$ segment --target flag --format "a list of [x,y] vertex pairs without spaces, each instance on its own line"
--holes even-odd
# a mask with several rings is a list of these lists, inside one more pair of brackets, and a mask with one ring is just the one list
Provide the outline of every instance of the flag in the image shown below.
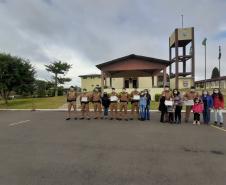
[[218,58],[220,61],[221,57],[221,46],[219,46],[219,54]]
[[202,45],[205,46],[206,46],[206,44],[207,38],[204,38],[203,42],[202,40]]

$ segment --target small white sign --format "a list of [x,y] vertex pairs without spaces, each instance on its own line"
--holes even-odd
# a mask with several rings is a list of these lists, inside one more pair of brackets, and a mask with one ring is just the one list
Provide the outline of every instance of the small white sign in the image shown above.
[[118,101],[118,100],[117,96],[111,96],[110,99],[110,101]]
[[134,95],[133,98],[133,100],[140,100],[140,95]]
[[165,105],[168,106],[173,106],[173,101],[167,100],[165,100]]
[[86,97],[82,97],[81,101],[84,102],[88,102],[88,98]]
[[184,88],[188,88],[189,86],[189,81],[188,80],[184,80],[183,83]]
[[194,105],[194,101],[192,100],[186,100],[188,101],[184,101],[184,105],[187,106],[193,106]]

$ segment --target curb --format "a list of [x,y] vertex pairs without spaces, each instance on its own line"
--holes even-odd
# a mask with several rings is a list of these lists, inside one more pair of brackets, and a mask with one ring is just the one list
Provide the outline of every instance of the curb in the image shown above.
[[[0,109],[0,111],[67,111],[67,109],[34,109],[36,110],[28,109]],[[161,112],[158,110],[150,110],[150,112]],[[89,110],[93,112],[94,110],[95,109],[91,109]],[[221,111],[224,113],[226,113],[226,110]],[[77,109],[77,111],[81,111],[81,109]],[[184,111],[186,110],[182,110],[182,113],[186,112]],[[128,110],[128,112],[131,112],[131,110]],[[212,110],[211,113],[213,112]]]
[[[69,111],[66,109],[34,109],[36,110],[28,109],[0,109],[0,111]],[[152,110],[149,112],[160,112],[157,110]],[[95,109],[91,109],[89,110],[93,112],[94,110]],[[81,109],[77,109],[77,111],[81,111]],[[131,112],[131,110],[128,110],[128,112]]]

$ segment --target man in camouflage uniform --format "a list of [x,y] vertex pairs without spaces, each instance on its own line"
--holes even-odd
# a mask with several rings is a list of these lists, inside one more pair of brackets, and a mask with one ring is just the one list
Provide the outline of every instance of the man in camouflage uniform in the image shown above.
[[130,120],[137,119],[138,119],[139,111],[139,99],[135,99],[136,95],[137,96],[139,97],[140,95],[139,91],[137,91],[136,87],[133,92],[132,90],[130,97],[131,103],[131,116]]
[[[121,93],[119,94],[120,106],[120,118],[119,118],[120,120],[123,119],[123,116],[125,120],[128,121],[127,110],[128,108],[129,94],[127,93],[125,88],[123,88]],[[124,111],[124,116],[123,113],[123,109]]]
[[[192,86],[189,91],[187,91],[184,95],[184,99],[185,101],[190,100],[194,100],[194,99],[199,97],[199,96],[198,92],[195,91],[195,87],[193,86]],[[185,120],[186,124],[188,122],[190,117],[190,113],[192,109],[192,106],[190,105],[186,105]]]
[[115,88],[112,88],[112,93],[111,91],[109,98],[110,96],[110,120],[116,119],[117,117],[118,100],[118,95],[115,91]]
[[[67,93],[68,110],[68,118],[67,116],[66,120],[70,120],[71,118],[71,108],[73,107],[75,114],[76,112],[76,106],[77,92],[75,91],[73,86],[72,85]],[[77,118],[78,117],[73,118],[76,120]]]
[[81,107],[81,109],[82,115],[80,119],[84,119],[86,116],[87,120],[90,120],[89,109],[90,96],[85,88],[84,90],[83,88],[83,92],[80,97]]
[[101,93],[97,90],[99,89],[95,88],[93,93],[92,95],[92,99],[94,111],[94,119],[100,119],[101,111]]

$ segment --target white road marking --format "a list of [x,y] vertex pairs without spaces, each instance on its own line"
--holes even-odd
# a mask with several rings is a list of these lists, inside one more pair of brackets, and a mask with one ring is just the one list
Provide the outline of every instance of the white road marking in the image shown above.
[[16,122],[9,124],[9,126],[13,126],[21,124],[30,122],[30,120],[22,120],[24,121]]
[[218,129],[222,131],[226,132],[226,130],[217,126],[211,125],[211,127]]

